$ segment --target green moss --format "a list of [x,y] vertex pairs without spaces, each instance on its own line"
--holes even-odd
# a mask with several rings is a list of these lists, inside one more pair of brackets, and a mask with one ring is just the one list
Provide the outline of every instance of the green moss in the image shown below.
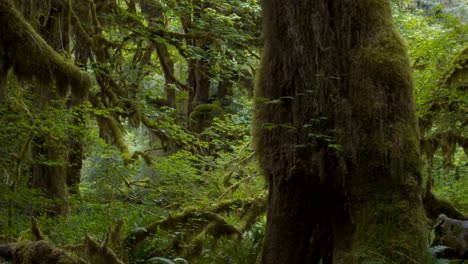
[[[389,203],[380,203],[370,204],[363,213],[368,214],[365,221],[359,221],[357,227],[356,234],[359,234],[353,238],[353,249],[347,258],[350,263],[364,263],[367,261],[380,260],[384,263],[420,263],[419,259],[415,259],[415,252],[422,252],[427,246],[427,241],[419,239],[422,237],[427,237],[427,231],[425,228],[424,216],[422,210],[414,211],[414,204],[404,201]],[[413,214],[409,215],[410,210]]]
[[[323,255],[319,246],[306,249],[304,254],[281,248],[281,242],[301,246],[311,242],[296,236],[288,240],[287,232],[292,233],[294,228],[279,227],[271,219],[303,225],[302,232],[315,232],[306,225],[315,223],[308,218],[300,219],[306,207],[300,203],[313,197],[310,189],[316,188],[326,195],[338,197],[336,211],[324,213],[323,219],[337,222],[329,232],[334,232],[335,240],[328,250],[333,250],[333,263],[365,263],[380,260],[390,263],[419,263],[425,253],[426,241],[425,218],[422,204],[421,165],[419,158],[419,140],[413,98],[411,68],[404,43],[394,28],[390,1],[376,0],[361,0],[345,4],[339,1],[330,6],[328,1],[317,1],[338,16],[318,12],[305,21],[300,11],[291,7],[297,17],[288,13],[290,2],[282,2],[288,7],[266,1],[265,47],[256,93],[264,102],[257,102],[254,129],[256,152],[265,175],[270,182],[269,217],[263,259],[273,263],[279,258],[304,260],[312,254]],[[323,136],[340,146],[339,151],[328,151]],[[262,129],[263,124],[292,124],[290,128]],[[315,10],[314,6],[307,1],[302,1],[301,10]],[[300,199],[288,194],[293,192],[301,193]],[[321,25],[320,30],[313,30],[312,23]],[[284,236],[278,236],[284,229],[288,230]],[[288,28],[293,28],[294,35],[288,32]]]
[[124,264],[111,249],[107,247],[107,241],[100,245],[98,242],[88,236],[87,235],[85,241],[86,247],[86,251],[91,261],[91,263],[96,264]]
[[58,92],[62,97],[67,94],[70,87],[73,95],[81,101],[86,98],[91,82],[87,73],[80,71],[81,70],[70,62],[65,61],[59,54],[50,47],[47,43],[18,12],[10,1],[1,1],[0,4],[0,34],[0,42],[6,47],[9,66],[13,68],[16,75],[22,80],[38,81],[40,83],[49,85],[55,83]]
[[[264,196],[254,198],[226,200],[207,208],[190,207],[179,213],[170,215],[163,219],[155,222],[149,225],[145,228],[136,228],[126,239],[126,244],[129,248],[133,248],[146,238],[156,234],[160,228],[167,231],[179,231],[185,229],[187,243],[197,244],[197,240],[204,238],[206,234],[218,239],[224,236],[231,236],[241,238],[241,233],[251,226],[255,218],[262,214],[265,210]],[[228,223],[221,214],[227,214],[234,213],[240,214],[241,220],[237,227]]]
[[411,72],[405,46],[397,33],[393,29],[389,29],[378,32],[368,40],[358,49],[352,52],[352,62],[350,86],[353,97],[357,99],[355,106],[360,113],[366,113],[376,119],[387,120],[394,104],[401,104],[402,100],[406,101],[404,105],[399,105],[402,116],[408,116],[414,109],[412,98],[412,79]]
[[45,264],[54,263],[58,264],[87,263],[81,259],[54,246],[46,241],[42,240],[35,242],[24,240],[18,242],[14,244],[13,256],[12,263],[35,264]]
[[468,86],[468,47],[465,47],[455,58],[451,63],[451,65],[449,69],[444,75],[441,79],[440,84],[442,86],[447,85],[452,88],[460,88],[464,86]]
[[190,119],[190,127],[192,132],[201,133],[206,128],[210,126],[214,118],[224,118],[224,111],[222,107],[215,103],[212,104],[203,104],[196,106],[192,112],[189,117]]

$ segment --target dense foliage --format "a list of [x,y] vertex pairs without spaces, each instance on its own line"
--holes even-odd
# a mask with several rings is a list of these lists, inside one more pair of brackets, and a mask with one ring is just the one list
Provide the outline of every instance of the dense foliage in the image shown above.
[[[93,259],[92,243],[98,241],[114,251],[118,260],[130,263],[255,263],[261,249],[265,220],[265,183],[259,171],[251,144],[251,130],[254,78],[261,51],[261,11],[257,0],[181,1],[128,0],[16,1],[0,0],[0,49],[0,244],[27,239],[38,239],[30,220],[33,215],[44,238],[59,247],[67,248],[84,259]],[[450,200],[461,212],[468,213],[468,133],[467,110],[468,66],[466,4],[444,8],[439,4],[394,0],[394,17],[409,48],[414,74],[417,108],[422,138],[421,143],[426,180],[434,182],[432,189],[437,196]],[[449,14],[453,10],[459,17]]]

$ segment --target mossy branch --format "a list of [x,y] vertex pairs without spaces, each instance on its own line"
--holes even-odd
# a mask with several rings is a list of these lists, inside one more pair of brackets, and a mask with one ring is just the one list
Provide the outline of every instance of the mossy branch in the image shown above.
[[454,59],[451,64],[451,67],[445,72],[443,76],[439,81],[439,86],[448,86],[451,88],[457,88],[468,85],[468,46],[466,46]]
[[173,63],[171,60],[170,55],[167,50],[167,48],[162,48],[165,44],[153,40],[157,48],[157,53],[159,58],[160,64],[163,70],[164,75],[167,83],[175,83],[180,89],[193,92],[193,88],[181,82],[174,74]]
[[[110,129],[110,135],[117,145],[121,151],[123,160],[125,164],[131,163],[135,160],[132,155],[128,146],[125,141],[125,139],[121,130],[119,122],[111,115],[101,115],[98,119],[98,123],[100,127],[102,127]],[[107,108],[103,104],[99,98],[92,97],[91,101],[96,108],[100,110],[104,110]]]
[[[241,233],[246,227],[250,227],[251,223],[255,220],[257,216],[264,212],[265,208],[264,196],[250,199],[236,199],[221,202],[213,206],[201,208],[188,208],[179,214],[170,215],[163,219],[153,223],[144,228],[138,229],[130,233],[125,241],[125,245],[129,248],[135,247],[146,238],[155,234],[160,229],[169,230],[176,230],[182,227],[187,227],[188,237],[189,242],[195,243],[199,237],[203,237],[208,234],[216,238],[233,235],[241,238]],[[227,223],[225,219],[220,214],[229,212],[235,212],[240,213],[243,219],[241,229]]]
[[7,68],[12,67],[20,80],[34,80],[47,85],[55,83],[58,91],[60,95],[66,96],[71,86],[71,93],[82,101],[86,99],[91,82],[88,74],[82,71],[70,62],[65,61],[64,58],[50,47],[47,43],[19,13],[10,1],[1,1],[0,4],[0,34],[0,43],[7,50],[6,54],[8,63]]

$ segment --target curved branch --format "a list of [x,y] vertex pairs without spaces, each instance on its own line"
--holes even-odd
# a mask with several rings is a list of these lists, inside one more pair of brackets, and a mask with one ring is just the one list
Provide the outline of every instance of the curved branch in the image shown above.
[[91,82],[87,73],[80,71],[80,69],[71,63],[66,61],[55,51],[46,42],[18,12],[10,1],[5,0],[0,2],[0,33],[0,46],[5,47],[7,60],[7,68],[13,67],[15,73],[19,79],[32,80],[36,80],[45,84],[50,84],[54,82],[57,84],[58,91],[63,96],[67,95],[69,86],[73,94],[82,101],[86,99]]

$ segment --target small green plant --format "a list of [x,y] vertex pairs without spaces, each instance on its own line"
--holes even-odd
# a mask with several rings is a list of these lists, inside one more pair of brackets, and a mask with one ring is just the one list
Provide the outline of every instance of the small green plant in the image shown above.
[[428,248],[425,256],[424,263],[425,264],[448,264],[450,260],[439,258],[436,256],[447,248],[446,246],[442,246],[438,245],[440,246],[435,246]]

